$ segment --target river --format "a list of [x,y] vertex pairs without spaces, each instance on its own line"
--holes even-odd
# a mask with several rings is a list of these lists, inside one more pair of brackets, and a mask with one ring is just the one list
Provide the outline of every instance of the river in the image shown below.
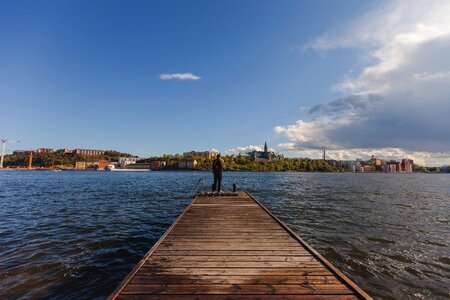
[[[198,180],[204,178],[211,185],[211,174],[203,172],[94,172],[0,171],[0,298],[93,299],[105,299],[165,231],[190,201],[193,187]],[[369,174],[307,173],[224,173],[224,187],[229,190],[235,181],[238,188],[247,190],[324,256],[376,299],[450,299],[450,174]]]

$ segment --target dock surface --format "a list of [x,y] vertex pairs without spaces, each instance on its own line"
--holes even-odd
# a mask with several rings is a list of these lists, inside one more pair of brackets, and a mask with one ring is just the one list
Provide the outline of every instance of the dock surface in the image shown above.
[[306,243],[279,220],[247,192],[236,192],[218,196],[199,194],[112,294],[109,299],[339,299],[372,299],[367,294]]

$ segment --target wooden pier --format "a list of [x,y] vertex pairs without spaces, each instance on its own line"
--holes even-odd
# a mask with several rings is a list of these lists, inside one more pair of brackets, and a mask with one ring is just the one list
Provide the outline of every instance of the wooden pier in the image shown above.
[[108,299],[339,299],[372,299],[368,295],[273,215],[247,192],[235,192],[219,196],[207,195],[198,195],[111,295]]

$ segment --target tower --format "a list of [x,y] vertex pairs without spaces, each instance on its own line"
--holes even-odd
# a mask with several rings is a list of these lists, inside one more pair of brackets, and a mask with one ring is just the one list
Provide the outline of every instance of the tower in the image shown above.
[[326,160],[326,150],[324,146],[323,151],[323,160]]
[[266,153],[267,155],[268,151],[267,142],[265,142],[264,149],[264,153]]
[[30,150],[28,165],[28,169],[32,169],[33,152],[33,150]]

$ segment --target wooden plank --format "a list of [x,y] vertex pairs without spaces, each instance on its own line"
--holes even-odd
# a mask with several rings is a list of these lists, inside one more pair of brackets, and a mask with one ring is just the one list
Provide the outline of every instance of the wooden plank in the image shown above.
[[317,261],[310,262],[300,261],[259,261],[239,261],[241,262],[229,261],[186,261],[148,261],[143,265],[146,267],[175,267],[182,268],[186,267],[199,268],[281,268],[283,267],[290,268],[288,267],[295,268],[323,267],[321,263]]
[[250,256],[261,255],[286,256],[295,256],[305,254],[310,254],[303,249],[287,250],[203,250],[205,249],[199,250],[169,250],[157,249],[154,253],[154,255],[161,255],[165,256],[172,255],[181,255],[185,256],[198,255],[208,255],[212,256],[219,255],[221,256],[226,255],[231,256],[235,255],[239,256],[246,255]]
[[226,241],[235,242],[242,242],[247,241],[251,242],[272,241],[280,242],[287,241],[292,241],[288,236],[258,236],[237,237],[232,235],[226,236],[206,236],[208,237],[200,236],[178,236],[170,235],[166,237],[165,241],[169,242],[176,241],[187,241],[185,242],[194,241],[202,241],[209,242],[213,241],[220,242],[228,242]]
[[193,261],[208,261],[206,262],[215,261],[230,261],[237,262],[260,261],[267,261],[272,262],[277,261],[284,262],[288,262],[297,261],[295,262],[304,261],[318,261],[314,258],[307,254],[300,256],[270,256],[272,255],[264,256],[224,256],[226,255],[218,256],[199,255],[193,256],[156,256],[154,255],[147,260],[147,262],[153,261],[168,262]]
[[[240,247],[246,248],[249,247],[255,247],[251,249],[266,248],[273,249],[273,243],[265,241],[249,242],[238,242],[240,241],[230,242],[232,241],[221,243],[212,243],[209,241],[198,240],[196,241],[190,240],[192,241],[179,241],[175,240],[175,241],[161,243],[160,247],[177,247],[177,249],[182,249],[186,247],[202,247],[202,249],[208,249],[208,247],[213,248],[223,249],[227,247],[232,247],[230,248],[236,247],[238,251]],[[276,244],[278,245],[277,249],[292,248],[297,249],[299,245],[291,241],[286,242],[284,241],[280,241]]]
[[[263,299],[280,300],[354,300],[359,298],[353,295],[240,295],[235,299],[250,300],[259,300]],[[165,300],[169,299],[178,300],[198,300],[205,299],[206,295],[147,295],[121,295],[116,298],[118,299],[141,300]],[[229,295],[207,295],[207,300],[227,300],[234,299]]]
[[[238,235],[231,233],[219,235],[215,232],[216,233],[202,233],[202,237],[208,238],[215,237],[221,237],[223,236],[229,238],[238,238],[238,237],[243,239],[246,238],[254,237],[261,238],[269,238],[273,237],[275,238],[279,236],[284,237],[290,238],[290,237],[287,233],[283,232],[276,233],[270,232],[263,232],[259,233],[249,232],[243,232],[241,230],[239,235]],[[190,237],[198,237],[198,235],[192,235],[188,233],[176,232],[168,234],[168,237],[175,237],[179,236],[181,237],[185,236]]]
[[194,268],[190,267],[182,268],[175,268],[164,267],[166,268],[157,267],[153,268],[143,265],[140,270],[140,274],[145,274],[149,275],[152,274],[189,275],[301,275],[305,276],[312,275],[332,275],[331,272],[322,267],[298,268],[227,268]]
[[[248,300],[259,300],[263,299],[282,300],[354,300],[359,298],[353,295],[240,295],[237,299]],[[116,299],[143,300],[165,300],[169,299],[174,300],[198,300],[205,299],[205,295],[150,295],[119,295]],[[207,299],[214,300],[227,300],[234,299],[229,295],[207,295]]]
[[137,274],[130,283],[141,283],[166,284],[170,282],[172,284],[286,284],[309,284],[313,285],[320,284],[339,284],[341,282],[333,276],[325,276],[321,275],[313,276],[307,276],[293,275],[289,276],[283,275],[211,275],[192,275],[188,277],[187,276],[149,275],[151,276]]
[[247,192],[239,192],[231,196],[197,196],[110,297],[110,299],[293,299],[372,299],[347,278],[342,276],[327,262],[298,237]]
[[130,284],[123,290],[123,294],[170,294],[174,295],[181,294],[230,294],[234,295],[257,294],[279,294],[298,295],[302,294],[311,295],[322,295],[353,294],[346,286],[341,284],[339,285],[329,284],[312,286],[310,285],[256,285],[240,285],[236,284],[232,285],[177,285],[166,284],[162,285],[146,284]]

